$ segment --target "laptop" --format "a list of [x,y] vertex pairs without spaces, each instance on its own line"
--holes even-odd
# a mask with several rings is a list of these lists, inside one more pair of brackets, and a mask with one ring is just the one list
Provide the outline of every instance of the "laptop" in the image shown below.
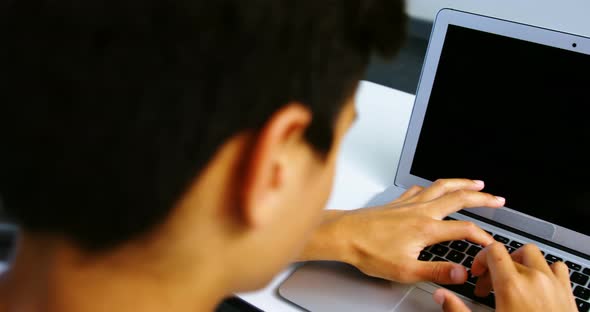
[[[396,198],[412,185],[429,186],[435,179],[460,177],[485,180],[487,191],[507,198],[506,207],[497,210],[482,208],[466,209],[450,215],[449,219],[472,221],[491,234],[511,252],[527,243],[537,244],[543,252],[548,263],[564,260],[570,269],[573,293],[580,311],[590,311],[590,154],[587,147],[590,143],[590,38],[450,9],[443,9],[438,14],[434,24],[394,184],[367,202],[366,207],[384,204]],[[429,283],[408,285],[367,277],[351,266],[339,263],[319,262],[304,264],[280,285],[278,292],[283,298],[308,311],[441,311],[432,299],[432,294],[438,287],[446,287],[456,292],[475,311],[490,311],[495,308],[493,292],[488,298],[478,298],[473,295],[475,280],[471,275],[465,285],[445,286]],[[474,257],[481,248],[466,241],[453,241],[430,246],[419,255],[421,261],[454,261],[470,268]]]

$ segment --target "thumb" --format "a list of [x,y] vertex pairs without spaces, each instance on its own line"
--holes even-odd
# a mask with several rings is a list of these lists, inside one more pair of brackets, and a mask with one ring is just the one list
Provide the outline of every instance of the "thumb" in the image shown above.
[[452,262],[436,261],[431,262],[421,261],[416,261],[415,273],[420,280],[433,282],[441,284],[463,284],[467,279],[467,271],[463,266]]
[[433,297],[434,301],[442,306],[443,312],[469,312],[471,311],[465,304],[462,300],[450,291],[443,288],[439,288],[434,292]]

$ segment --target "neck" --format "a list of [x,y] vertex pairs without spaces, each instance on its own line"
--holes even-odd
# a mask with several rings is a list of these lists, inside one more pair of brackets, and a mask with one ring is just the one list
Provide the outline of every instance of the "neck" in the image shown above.
[[[161,262],[163,257],[144,253],[141,258],[137,250],[118,250],[112,254],[95,256],[82,255],[66,243],[59,239],[37,238],[24,233],[19,239],[13,263],[8,271],[0,278],[0,310],[5,311],[155,311],[212,311],[228,292],[223,282],[228,274],[204,260],[202,265],[192,265],[190,271],[186,271],[181,267],[150,263]],[[190,283],[184,282],[189,275],[198,277],[198,283]],[[166,272],[170,268],[175,269],[174,273]],[[146,261],[151,256],[155,261]]]

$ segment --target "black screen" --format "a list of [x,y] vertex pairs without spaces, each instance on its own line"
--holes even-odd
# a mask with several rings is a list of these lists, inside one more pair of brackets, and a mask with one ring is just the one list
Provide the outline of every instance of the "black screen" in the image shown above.
[[590,236],[590,152],[590,56],[570,51],[456,26],[449,26],[411,170],[412,174],[431,180],[458,177],[484,180],[487,186],[485,191],[507,198],[505,206]]

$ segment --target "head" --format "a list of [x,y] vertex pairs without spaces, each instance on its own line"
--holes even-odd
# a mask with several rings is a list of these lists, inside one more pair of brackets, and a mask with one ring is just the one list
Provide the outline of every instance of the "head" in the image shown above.
[[390,57],[402,43],[405,22],[402,1],[390,0],[301,1],[273,0],[241,1],[156,0],[26,1],[6,1],[0,6],[2,48],[0,54],[2,72],[0,122],[6,129],[1,132],[0,189],[4,209],[26,236],[58,238],[82,254],[98,257],[127,250],[153,250],[169,270],[183,270],[182,278],[189,279],[192,266],[213,261],[232,267],[239,281],[233,288],[244,289],[260,286],[295,255],[314,226],[330,192],[337,151],[342,138],[355,117],[353,95],[373,52]]

